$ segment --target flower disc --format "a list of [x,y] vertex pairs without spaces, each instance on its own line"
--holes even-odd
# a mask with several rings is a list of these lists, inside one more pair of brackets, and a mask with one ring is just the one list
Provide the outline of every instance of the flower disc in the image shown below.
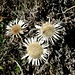
[[11,32],[14,34],[18,34],[21,30],[21,26],[19,25],[13,25],[11,29]]
[[42,56],[43,50],[43,49],[41,45],[40,46],[38,42],[35,42],[30,44],[29,45],[27,49],[28,54],[33,58],[40,58],[41,54]]

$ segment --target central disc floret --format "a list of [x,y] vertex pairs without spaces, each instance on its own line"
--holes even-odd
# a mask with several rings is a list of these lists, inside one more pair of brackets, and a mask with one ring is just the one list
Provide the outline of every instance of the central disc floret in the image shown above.
[[13,25],[11,29],[11,31],[14,35],[18,34],[21,30],[21,26],[19,25]]
[[43,24],[43,25],[41,29],[41,34],[46,37],[48,37],[48,38],[54,34],[55,30],[54,26],[48,23],[47,23]]
[[38,42],[36,42],[29,44],[29,46],[27,47],[27,51],[29,55],[30,56],[35,59],[36,58],[40,58],[41,54],[42,56],[43,50],[43,49],[41,45],[40,46]]

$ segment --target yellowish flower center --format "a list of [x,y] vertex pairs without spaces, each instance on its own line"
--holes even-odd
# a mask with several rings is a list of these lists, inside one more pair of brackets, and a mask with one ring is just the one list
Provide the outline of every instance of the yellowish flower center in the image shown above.
[[19,25],[13,25],[11,29],[12,34],[16,35],[17,34],[21,31],[21,26]]
[[35,59],[36,58],[40,58],[41,54],[42,56],[43,50],[43,49],[41,45],[40,46],[38,42],[36,42],[29,44],[29,46],[27,47],[27,51],[29,55],[30,56]]
[[0,16],[0,22],[4,19],[2,18],[4,17]]
[[48,23],[47,23],[43,24],[43,25],[41,29],[41,31],[42,35],[48,38],[50,37],[54,34],[55,30],[54,26]]

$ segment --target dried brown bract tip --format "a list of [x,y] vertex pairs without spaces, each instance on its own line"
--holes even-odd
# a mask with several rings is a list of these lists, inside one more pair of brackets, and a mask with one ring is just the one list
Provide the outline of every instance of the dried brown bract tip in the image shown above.
[[3,18],[0,14],[0,23],[3,19]]

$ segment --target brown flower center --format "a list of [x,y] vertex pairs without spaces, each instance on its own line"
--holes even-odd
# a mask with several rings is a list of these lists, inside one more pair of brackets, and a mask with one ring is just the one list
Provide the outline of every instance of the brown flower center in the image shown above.
[[13,25],[11,29],[12,34],[16,35],[17,34],[21,31],[21,26],[19,25]]
[[41,29],[41,31],[42,35],[48,38],[52,36],[54,34],[55,30],[54,26],[48,23],[46,24],[44,24]]
[[35,42],[28,45],[30,46],[27,47],[27,51],[29,55],[30,56],[35,59],[36,58],[40,58],[41,54],[43,53],[43,49],[41,45],[40,46],[38,42]]

